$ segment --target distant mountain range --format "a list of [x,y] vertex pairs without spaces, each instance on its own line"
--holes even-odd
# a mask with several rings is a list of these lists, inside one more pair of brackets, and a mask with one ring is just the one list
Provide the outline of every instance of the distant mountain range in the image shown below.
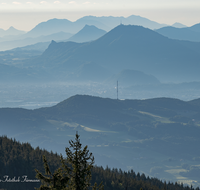
[[104,17],[86,16],[81,18],[74,22],[72,22],[66,19],[52,19],[45,22],[40,23],[36,26],[30,31],[25,34],[24,36],[29,37],[38,37],[42,35],[49,35],[55,33],[57,33],[61,31],[75,34],[76,33],[82,29],[85,25],[93,25],[103,30],[108,31],[119,25],[121,23],[128,25],[127,24],[135,25],[139,25],[152,29],[157,29],[162,27],[166,25],[160,24],[145,18],[138,16],[133,15],[126,18],[124,17],[111,17],[113,16],[108,17]]
[[[76,131],[81,135],[81,140],[83,144],[87,144],[95,156],[95,160],[97,165],[123,168],[125,170],[133,168],[137,172],[145,172],[145,174],[162,179],[173,181],[181,180],[181,182],[192,180],[197,180],[196,185],[200,183],[198,176],[190,175],[200,156],[198,149],[200,128],[199,130],[200,100],[198,99],[186,102],[177,99],[165,98],[158,98],[143,100],[120,100],[82,95],[77,95],[69,98],[52,107],[43,108],[31,110],[16,108],[0,108],[0,115],[1,135],[5,134],[22,142],[29,142],[35,147],[39,145],[43,148],[61,153],[64,153],[64,148]],[[200,170],[199,166],[195,169]],[[184,168],[187,164],[187,169]]]
[[[7,30],[0,29],[0,50],[2,51],[34,44],[41,42],[45,42],[53,40],[58,41],[65,41],[69,38],[74,34],[76,34],[75,39],[69,39],[72,41],[78,42],[83,42],[92,40],[97,39],[95,35],[94,36],[88,35],[88,37],[91,36],[88,40],[86,37],[82,39],[80,36],[78,37],[76,33],[77,33],[87,25],[92,25],[104,31],[109,31],[114,28],[120,24],[129,25],[138,25],[147,28],[156,30],[159,33],[170,38],[175,39],[195,41],[199,41],[199,28],[198,24],[191,27],[187,27],[180,23],[174,23],[170,28],[165,24],[161,24],[139,16],[132,15],[128,17],[114,17],[110,16],[108,17],[104,17],[86,16],[81,18],[74,22],[72,22],[66,19],[51,19],[45,22],[42,22],[37,25],[31,30],[27,32],[21,31],[11,27]],[[78,40],[76,41],[76,38],[79,38]],[[104,33],[102,31],[101,35]],[[98,36],[100,36],[100,32]],[[68,35],[71,34],[71,36]]]
[[[1,48],[0,46],[0,50],[16,48],[21,47],[23,47],[23,49],[27,49],[23,46],[29,46],[28,49],[30,49],[32,47],[32,49],[37,50],[42,50],[42,52],[46,49],[52,40],[59,41],[68,41],[81,42],[85,42],[95,40],[102,36],[107,32],[94,26],[90,26],[86,25],[85,27],[81,29],[78,33],[74,35],[70,33],[62,32],[55,33],[48,35],[41,36],[33,38],[34,37],[27,37],[23,39],[22,39],[7,41],[0,42]],[[44,48],[41,49],[41,45],[42,41],[44,43],[43,46]],[[29,44],[33,44],[33,45],[29,45]],[[38,43],[38,47],[37,45]]]
[[120,72],[125,69],[129,69],[138,70],[156,77],[162,81],[172,82],[199,81],[199,72],[198,74],[200,55],[197,49],[198,44],[194,43],[184,43],[174,40],[169,39],[149,29],[140,26],[120,25],[97,40],[89,43],[77,44],[79,43],[67,42],[57,43],[53,41],[45,52],[35,60],[29,61],[29,65],[33,67],[43,67],[49,72],[63,80],[68,76],[77,71],[82,65],[90,63],[98,65],[109,71],[116,73]]
[[[22,45],[26,45],[22,47],[18,47],[11,50],[6,51],[3,53],[10,52],[15,52],[20,50],[22,52],[23,50],[25,55],[29,50],[30,54],[32,50],[33,54],[32,56],[36,55],[33,53],[36,51],[38,51],[38,55],[43,53],[48,47],[52,40],[52,39],[56,41],[65,41],[84,42],[91,41],[97,39],[102,36],[106,33],[104,30],[98,29],[98,28],[94,26],[90,26],[86,25],[83,29],[81,29],[78,33],[73,35],[69,33],[61,32],[46,36],[41,36],[37,38],[28,38],[21,40],[1,42],[0,43],[4,49],[5,47],[8,49],[13,46],[18,46],[19,42]],[[27,45],[25,44],[29,44],[32,43],[32,45]]]
[[[115,28],[101,37],[99,37],[103,31],[96,28],[87,26],[72,38],[81,40],[78,36],[83,36],[90,31],[95,31],[99,39],[89,42],[82,43],[68,42],[58,42],[52,41],[49,46],[42,55],[28,60],[21,57],[18,60],[18,56],[15,52],[11,57],[11,54],[4,52],[1,57],[0,63],[4,64],[10,60],[9,64],[23,69],[26,68],[27,72],[33,72],[38,77],[42,71],[47,74],[41,76],[48,81],[69,81],[74,80],[85,81],[83,80],[99,81],[103,82],[114,74],[116,74],[126,69],[131,70],[137,70],[147,74],[152,75],[162,82],[182,82],[199,81],[200,77],[198,72],[200,65],[199,66],[200,55],[199,51],[200,43],[174,40],[168,38],[161,35],[156,32],[141,26],[127,25],[120,25]],[[28,46],[29,50],[32,48]],[[92,69],[90,73],[90,68]]]
[[[37,25],[31,30],[27,32],[18,30],[11,26],[8,30],[6,30],[0,29],[0,37],[7,36],[12,36],[25,34],[20,38],[25,38],[29,37],[34,38],[53,34],[61,32],[71,33],[74,34],[81,30],[85,25],[93,25],[97,27],[106,31],[108,31],[112,29],[120,24],[131,25],[139,25],[147,28],[154,29],[158,29],[168,25],[164,24],[161,24],[143,17],[135,15],[132,15],[128,17],[122,17],[104,16],[100,17],[92,16],[85,16],[73,22],[66,19],[51,19],[45,22],[42,22]],[[186,26],[180,23],[176,23],[171,26],[173,26],[179,28],[186,27]]]
[[[148,28],[152,29],[156,29],[160,28],[164,26],[166,26],[166,24],[161,24],[150,20],[146,18],[135,15],[131,15],[131,16],[124,18],[126,17],[116,17],[108,16],[110,17],[102,16],[104,17],[86,16],[81,18],[76,21],[76,22],[81,23],[81,22],[88,23],[92,22],[91,24],[96,26],[107,31],[111,30],[112,29],[120,24],[131,25],[139,25]],[[106,27],[107,28],[103,28],[103,27],[99,25],[99,26],[93,23],[94,22],[103,23]]]
[[[64,37],[63,39],[62,35],[58,35],[61,33],[66,33],[75,34],[79,32],[85,25],[93,25],[102,30],[108,31],[112,29],[121,23],[125,24],[140,25],[153,29],[157,29],[166,25],[160,24],[142,17],[133,15],[126,18],[124,17],[104,17],[86,16],[81,18],[74,22],[72,22],[66,19],[52,19],[45,22],[42,22],[37,25],[31,30],[27,32],[17,30],[12,27],[7,30],[0,29],[0,42],[5,42],[0,44],[1,50],[2,51],[33,44],[36,43],[49,40],[67,40],[68,38]],[[86,40],[86,38],[76,41],[81,42]],[[89,41],[95,39],[94,35]]]
[[168,37],[172,39],[185,40],[189,41],[200,42],[200,23],[195,25],[194,25],[190,27],[179,28],[170,26],[168,26],[155,30],[155,31],[164,36]]
[[12,36],[21,35],[27,33],[24,31],[18,30],[11,26],[11,27],[7,30],[0,29],[0,37],[8,36],[6,37],[10,36],[8,37]]

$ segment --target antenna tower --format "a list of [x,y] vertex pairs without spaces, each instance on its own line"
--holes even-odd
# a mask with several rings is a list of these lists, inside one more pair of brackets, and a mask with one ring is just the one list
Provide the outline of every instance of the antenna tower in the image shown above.
[[117,82],[117,101],[118,99],[118,80]]

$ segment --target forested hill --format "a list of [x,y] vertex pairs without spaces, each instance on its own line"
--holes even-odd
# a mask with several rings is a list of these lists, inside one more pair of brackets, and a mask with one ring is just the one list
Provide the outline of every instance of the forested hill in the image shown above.
[[177,117],[188,118],[188,121],[194,119],[198,120],[198,116],[200,113],[200,106],[196,102],[200,101],[199,99],[186,102],[178,99],[168,98],[157,98],[142,100],[119,100],[107,98],[103,98],[85,95],[75,95],[65,100],[54,106],[46,108],[42,108],[34,110],[33,113],[43,115],[47,118],[51,118],[63,120],[72,120],[81,121],[84,117],[88,118],[88,123],[90,119],[95,118],[99,120],[102,119],[106,122],[137,120],[143,121],[146,120],[155,120],[156,117],[152,115],[154,114],[162,117],[166,117],[173,121],[173,117]]
[[[55,154],[42,150],[38,147],[35,149],[31,147],[29,143],[20,143],[15,140],[9,139],[5,136],[1,137],[0,138],[0,187],[7,190],[31,190],[35,187],[39,187],[41,183],[37,182],[20,182],[24,180],[24,175],[26,175],[28,180],[36,180],[35,175],[34,169],[38,169],[44,173],[42,159],[42,155],[45,155],[51,168],[52,172],[56,169],[60,167],[59,156]],[[128,189],[137,190],[141,188],[145,190],[157,190],[161,189],[180,190],[184,189],[187,190],[194,188],[184,187],[175,183],[165,183],[159,180],[160,179],[146,177],[144,174],[136,173],[132,170],[124,173],[121,169],[112,169],[108,168],[104,169],[101,167],[97,167],[95,166],[92,170],[92,176],[91,185],[95,182],[99,184],[102,180],[103,182],[105,190],[115,190]],[[15,180],[15,182],[9,182],[8,179]],[[4,176],[8,176],[7,181]],[[16,181],[19,179],[21,181]],[[195,188],[198,190],[200,188]]]

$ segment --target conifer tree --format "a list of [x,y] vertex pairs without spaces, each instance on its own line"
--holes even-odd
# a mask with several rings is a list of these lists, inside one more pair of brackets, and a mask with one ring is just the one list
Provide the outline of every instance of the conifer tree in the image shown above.
[[[94,162],[94,158],[92,154],[93,153],[90,153],[87,146],[85,146],[82,150],[82,145],[80,142],[79,136],[77,132],[76,135],[75,141],[71,140],[69,142],[70,146],[69,148],[67,147],[65,151],[66,151],[67,159],[67,163],[72,167],[72,171],[70,175],[70,182],[69,186],[71,190],[84,190],[88,189],[91,185],[90,183],[91,177],[91,170],[93,166]],[[97,185],[95,183],[94,188],[95,189],[97,189]]]
[[98,187],[96,183],[95,182],[94,186],[91,186],[90,182],[91,178],[91,170],[93,166],[94,162],[94,156],[89,151],[87,146],[85,146],[82,150],[82,145],[80,141],[78,133],[76,133],[75,141],[71,140],[69,141],[70,147],[66,147],[65,151],[66,151],[67,158],[65,160],[61,155],[61,159],[62,167],[58,168],[52,175],[51,171],[44,155],[43,159],[45,171],[45,175],[42,175],[37,169],[36,172],[37,173],[36,177],[42,181],[42,184],[38,190],[87,190],[91,188],[92,187],[92,190],[103,190],[104,188],[102,182]]
[[[66,166],[64,171],[62,168],[58,168],[52,175],[52,171],[51,173],[48,163],[45,156],[43,156],[44,167],[45,171],[45,175],[42,175],[37,169],[35,170],[37,174],[36,173],[36,178],[40,179],[42,183],[42,185],[38,188],[35,189],[40,190],[60,190],[65,189],[69,180],[69,169],[68,172]],[[63,159],[61,156],[61,160]]]

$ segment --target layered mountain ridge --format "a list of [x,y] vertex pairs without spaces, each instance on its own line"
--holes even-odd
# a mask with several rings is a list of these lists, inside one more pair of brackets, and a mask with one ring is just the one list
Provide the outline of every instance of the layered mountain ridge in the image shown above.
[[199,23],[190,27],[186,27],[178,28],[171,26],[162,27],[162,28],[155,30],[156,32],[172,39],[183,40],[191,41],[196,42],[200,42],[200,23]]
[[[200,46],[198,42],[190,42],[174,40],[168,38],[161,35],[156,32],[141,26],[127,25],[121,24],[107,33],[97,39],[90,42],[79,43],[71,42],[58,42],[52,41],[43,54],[35,58],[27,59],[29,60],[13,57],[18,55],[14,51],[10,61],[14,67],[16,66],[22,69],[26,68],[27,71],[26,76],[30,72],[35,73],[36,81],[41,72],[47,73],[38,78],[44,78],[47,81],[73,81],[86,81],[103,82],[113,75],[119,73],[124,70],[136,70],[155,77],[161,82],[186,82],[199,81],[200,79],[198,71],[199,67],[200,54],[198,50]],[[8,56],[6,55],[5,57],[1,56],[3,65]],[[91,29],[91,27],[86,27],[85,29]],[[95,31],[99,31],[95,27]],[[11,51],[7,53],[10,55]],[[92,69],[90,73],[90,68]],[[53,76],[53,78],[48,76]]]
[[124,25],[120,25],[115,28],[98,39],[92,42],[79,44],[71,42],[61,43],[52,42],[47,50],[43,53],[44,54],[35,61],[34,65],[48,65],[54,69],[68,72],[69,71],[74,72],[81,65],[92,62],[114,72],[119,72],[125,68],[128,69],[138,70],[156,76],[158,79],[170,82],[174,81],[192,81],[199,80],[198,70],[199,66],[200,54],[189,46],[195,46],[195,43],[189,45],[187,44],[183,44],[178,41],[169,39],[149,29],[140,26]]

